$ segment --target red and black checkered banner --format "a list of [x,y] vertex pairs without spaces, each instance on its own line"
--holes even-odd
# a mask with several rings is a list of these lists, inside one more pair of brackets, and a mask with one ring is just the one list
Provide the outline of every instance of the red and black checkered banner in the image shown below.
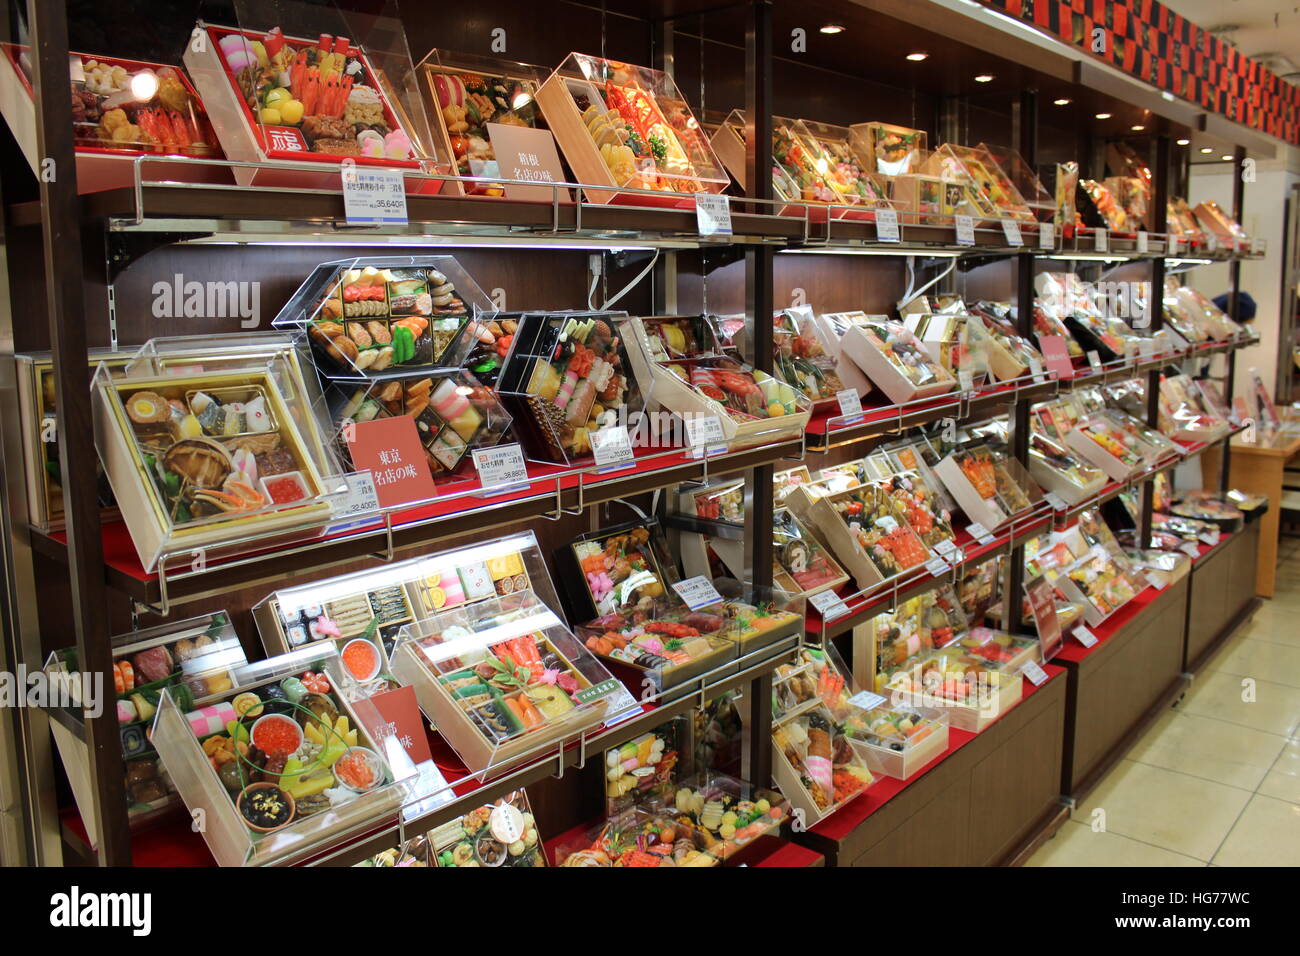
[[1293,144],[1300,144],[1300,90],[1226,43],[1155,0],[979,0],[987,6],[1024,21],[1157,88],[1165,90],[1210,111]]

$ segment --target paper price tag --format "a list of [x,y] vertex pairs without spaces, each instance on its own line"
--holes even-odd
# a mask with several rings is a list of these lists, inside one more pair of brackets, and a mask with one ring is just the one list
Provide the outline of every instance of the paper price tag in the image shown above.
[[347,490],[341,494],[331,519],[334,524],[377,512],[380,507],[376,486],[372,474],[368,471],[346,475]]
[[1095,251],[1104,253],[1108,251],[1108,230],[1099,228],[1095,230],[1094,235]]
[[863,412],[860,397],[856,389],[848,388],[836,393],[841,415],[845,420],[840,424],[847,425],[862,420]]
[[990,544],[995,540],[995,536],[990,532],[981,524],[977,522],[969,525],[967,530],[970,535],[977,540],[979,544],[984,545]]
[[1217,236],[1212,232],[1205,232],[1206,241],[1206,246],[1207,252],[1213,253],[1217,251],[1218,245]]
[[725,436],[718,416],[708,416],[690,415],[684,418],[688,441],[692,448],[692,457],[702,457],[706,451],[710,454],[717,454],[726,451]]
[[841,598],[832,591],[828,590],[817,593],[809,598],[809,602],[818,610],[824,621],[830,621],[847,614],[850,610]]
[[630,438],[626,426],[620,425],[604,428],[590,434],[592,449],[596,462],[601,472],[616,470],[630,466],[634,459]]
[[875,211],[876,234],[879,241],[886,242],[901,242],[897,210],[890,208],[880,208]]
[[963,395],[970,396],[974,394],[975,390],[973,379],[973,373],[968,369],[959,369],[958,374],[959,386]]
[[1221,536],[1218,531],[1199,534],[1198,537],[1202,542],[1212,547],[1218,544]]
[[1102,367],[1102,363],[1100,359],[1098,351],[1094,350],[1087,351],[1087,359],[1091,368],[1095,371],[1101,371]]
[[1069,507],[1066,501],[1060,497],[1056,492],[1049,492],[1044,497],[1051,508],[1055,511],[1065,511]]
[[1014,220],[1003,219],[1001,222],[1005,237],[1009,245],[1015,247],[1019,247],[1024,245],[1019,223]]
[[853,706],[866,710],[870,710],[880,706],[887,702],[887,698],[873,692],[864,690],[857,693],[848,698],[847,703]]
[[527,484],[528,480],[527,468],[521,448],[517,443],[482,449],[474,449],[472,453],[475,466],[483,489],[499,493],[504,493]]
[[1050,250],[1055,248],[1055,235],[1054,224],[1050,222],[1044,222],[1039,224],[1039,240],[1038,245],[1040,249]]
[[1036,382],[1043,382],[1046,380],[1043,372],[1043,367],[1040,359],[1036,356],[1029,356],[1028,359],[1031,375]]
[[1040,686],[1047,681],[1048,675],[1038,662],[1034,661],[1029,661],[1023,667],[1021,671],[1022,675],[1027,678],[1036,686]]
[[408,221],[404,178],[401,170],[363,166],[352,163],[344,166],[341,175],[346,221],[348,225],[406,225]]
[[1137,253],[1149,253],[1149,236],[1147,232],[1143,230],[1137,231],[1136,246]]
[[938,577],[943,576],[949,569],[948,563],[941,557],[935,557],[926,562],[925,567],[928,572],[933,576]]
[[975,246],[975,241],[973,219],[970,215],[955,215],[956,244],[963,246]]
[[718,604],[722,601],[721,596],[710,580],[702,576],[696,576],[673,584],[674,589],[691,610],[697,610],[703,607]]
[[1150,586],[1154,588],[1158,591],[1163,591],[1168,584],[1156,574],[1148,572],[1145,576]]
[[935,546],[935,550],[942,556],[946,556],[957,549],[956,545],[950,540],[945,538],[940,540]]
[[720,194],[700,193],[695,195],[695,203],[698,233],[702,236],[719,235],[733,235],[729,197]]
[[1073,635],[1084,647],[1089,648],[1098,644],[1098,639],[1087,627],[1080,625],[1074,629]]

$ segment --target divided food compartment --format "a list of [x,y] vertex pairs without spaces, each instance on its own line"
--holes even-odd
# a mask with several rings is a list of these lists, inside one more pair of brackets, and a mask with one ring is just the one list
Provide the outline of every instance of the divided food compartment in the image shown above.
[[317,641],[331,641],[342,648],[352,640],[362,637],[382,644],[385,673],[401,628],[432,614],[523,591],[533,591],[548,604],[557,600],[548,570],[533,532],[529,531],[366,570],[274,591],[251,609],[265,648],[274,655]]
[[350,701],[338,693],[341,677],[335,646],[320,644],[234,669],[234,686],[225,693],[186,704],[173,689],[165,690],[154,718],[152,739],[181,798],[197,821],[212,854],[221,866],[272,865],[305,859],[370,827],[395,820],[407,787],[415,781],[416,770],[391,732],[379,737],[386,721],[368,700]]
[[[128,819],[133,828],[148,824],[180,801],[150,738],[152,717],[160,704],[163,690],[171,687],[180,699],[191,701],[226,692],[234,686],[233,670],[247,663],[244,650],[226,612],[214,613],[118,635],[112,638],[113,680],[112,697],[106,692],[97,696],[114,700],[120,732]],[[93,783],[88,775],[88,746],[57,720],[49,723],[84,826],[95,846]],[[69,707],[81,707],[91,702],[96,694],[86,695],[92,675],[81,673],[76,648],[52,652],[45,667],[53,686],[67,688]]]
[[319,536],[331,517],[336,499],[347,487],[346,478],[324,451],[319,422],[304,393],[289,399],[276,384],[275,366],[234,368],[224,371],[191,371],[192,365],[158,377],[114,377],[108,366],[102,365],[93,378],[92,391],[96,446],[144,570],[153,571],[166,556],[203,554],[203,561]]
[[[78,191],[84,194],[133,184],[137,157],[146,156],[152,158],[140,169],[143,180],[197,183],[229,183],[230,171],[222,166],[191,163],[189,159],[221,159],[222,154],[204,106],[184,70],[172,63],[75,52],[69,55],[74,140]],[[41,172],[30,47],[4,42],[0,48],[0,110],[34,173]],[[156,51],[161,58],[180,51]]]
[[888,694],[894,706],[939,710],[946,714],[951,727],[973,733],[978,733],[1022,700],[1024,678],[1019,674],[991,668],[956,654],[938,652],[921,660],[913,666],[894,672],[882,693]]
[[[614,188],[584,190],[586,201],[599,204],[666,205],[690,209],[695,193],[720,193],[730,184],[691,110],[668,73],[573,52],[540,86],[535,98],[568,163],[580,183]],[[642,193],[619,192],[620,188],[658,192],[662,198]]]
[[868,161],[870,171],[885,177],[899,177],[920,172],[927,155],[927,132],[877,121],[854,124],[850,129],[850,141],[860,156]]
[[1090,547],[1077,561],[1065,568],[1053,579],[1053,584],[1067,599],[1082,604],[1085,622],[1090,626],[1099,625],[1125,604],[1136,596],[1137,590],[1124,569],[1118,566],[1114,557],[1101,545]]
[[1065,435],[1065,441],[1071,449],[1103,471],[1114,481],[1123,481],[1134,473],[1154,464],[1173,450],[1165,444],[1168,440],[1161,436],[1159,441],[1153,441],[1149,430],[1139,427],[1126,416],[1114,410],[1102,410],[1076,423]]
[[447,868],[480,867],[534,868],[547,866],[547,862],[536,820],[526,791],[519,788],[494,802],[477,808],[430,831],[426,836],[428,853],[434,865]]
[[847,208],[834,210],[836,218],[874,219],[874,209],[894,207],[888,196],[887,186],[873,168],[871,153],[862,153],[854,143],[854,131],[849,128],[802,119],[796,122],[795,131],[808,151],[814,167],[831,189],[834,202]]
[[[434,48],[416,66],[430,115],[431,153],[439,167],[445,167],[458,176],[493,179],[501,175],[492,135],[491,125],[546,131],[546,126],[535,96],[548,72],[544,67]],[[506,195],[507,185],[451,180],[444,183],[441,191],[448,194],[497,197]]]
[[811,402],[790,384],[744,364],[735,352],[722,345],[722,339],[708,316],[662,316],[654,317],[630,317],[619,323],[637,379],[647,385],[648,411],[664,410],[683,417],[716,418],[730,450],[785,440],[801,435],[811,415]]
[[719,865],[721,859],[707,851],[707,832],[696,826],[680,821],[675,809],[655,810],[634,806],[620,811],[593,825],[577,827],[555,839],[551,845],[555,865],[563,867],[611,868],[624,867],[657,868],[664,867],[713,867]]
[[875,781],[872,773],[825,704],[819,702],[809,709],[797,711],[782,720],[773,722],[772,776],[777,788],[785,795],[794,811],[801,812],[806,823],[814,823],[828,816],[864,792]]
[[[792,163],[788,147],[794,141],[792,130],[796,121],[787,118],[773,117],[773,144],[769,156],[774,197],[789,204],[775,208],[778,215],[825,220],[825,213],[818,214],[817,203],[830,203],[833,193],[822,177],[811,166]],[[710,145],[726,170],[744,192],[746,180],[746,112],[742,109],[733,109],[711,136]]]
[[[206,106],[226,156],[233,161],[267,165],[232,167],[240,186],[339,189],[342,161],[419,176],[423,171],[431,136],[407,43],[395,3],[380,2],[364,17],[340,9],[335,5],[282,0],[270,5],[256,0],[234,0],[235,26],[197,22],[195,40],[185,45],[184,63]],[[404,188],[409,193],[438,192],[442,182],[403,176]],[[278,167],[277,163],[317,166],[320,170]]]
[[517,423],[516,434],[528,458],[570,466],[591,460],[594,434],[625,426],[630,439],[635,435],[645,408],[646,380],[636,373],[619,319],[626,313],[602,312],[523,313],[496,383],[496,392]]
[[276,328],[294,332],[310,344],[316,366],[326,378],[338,380],[360,380],[393,377],[420,371],[460,369],[485,330],[481,327],[493,311],[492,302],[452,256],[435,255],[364,257],[323,263],[315,268],[271,323]]
[[629,612],[658,602],[684,606],[671,585],[679,579],[677,568],[660,525],[652,519],[631,521],[583,534],[555,551],[554,564],[562,581],[571,620],[584,620]]
[[467,371],[459,370],[360,382],[337,382],[331,390],[331,419],[335,427],[335,441],[343,460],[348,461],[348,447],[345,436],[351,426],[379,419],[406,416],[414,420],[427,465],[436,482],[466,477],[474,468],[472,450],[498,445],[509,432],[512,420],[492,389],[486,387]]
[[531,590],[432,615],[404,628],[394,653],[393,670],[400,683],[413,685],[422,710],[473,773],[482,779],[545,755],[548,751],[638,707],[634,699]]
[[649,808],[660,811],[699,832],[707,854],[728,865],[743,865],[750,859],[746,849],[762,836],[776,833],[790,817],[790,804],[780,793],[734,777],[710,771],[678,777],[676,791],[669,789],[668,800],[649,802]]

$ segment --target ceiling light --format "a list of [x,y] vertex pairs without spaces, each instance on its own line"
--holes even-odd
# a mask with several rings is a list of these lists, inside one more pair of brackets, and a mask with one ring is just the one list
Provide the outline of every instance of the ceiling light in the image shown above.
[[1140,132],[1145,130],[1145,125],[1140,124],[1136,124],[1131,126],[1131,131]]
[[1177,145],[1182,146],[1187,146],[1191,143],[1189,139],[1183,138],[1176,141]]
[[1068,98],[1063,98],[1054,99],[1054,105],[1058,106],[1062,106],[1069,105],[1072,101]]
[[1230,154],[1221,155],[1221,159],[1224,161],[1232,161],[1234,157]]
[[1202,154],[1208,154],[1213,152],[1212,148],[1207,146],[1199,149]]
[[927,59],[929,55],[928,53],[922,51],[918,51],[908,54],[906,57],[907,60],[915,62],[921,62]]
[[991,82],[995,77],[991,74],[979,74],[974,77],[975,82],[982,83],[986,83]]
[[1095,118],[1099,120],[1106,120],[1111,118],[1112,114],[1108,112],[1102,112],[1095,114]]
[[845,27],[837,24],[828,24],[820,27],[820,33],[831,35],[841,33],[845,31]]

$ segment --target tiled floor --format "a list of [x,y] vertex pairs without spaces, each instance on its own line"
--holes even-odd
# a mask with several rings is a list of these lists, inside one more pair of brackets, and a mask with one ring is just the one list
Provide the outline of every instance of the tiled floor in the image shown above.
[[1265,603],[1195,679],[1183,700],[1153,726],[1050,839],[1027,861],[1029,866],[1300,866],[1300,540],[1283,538],[1276,597]]

